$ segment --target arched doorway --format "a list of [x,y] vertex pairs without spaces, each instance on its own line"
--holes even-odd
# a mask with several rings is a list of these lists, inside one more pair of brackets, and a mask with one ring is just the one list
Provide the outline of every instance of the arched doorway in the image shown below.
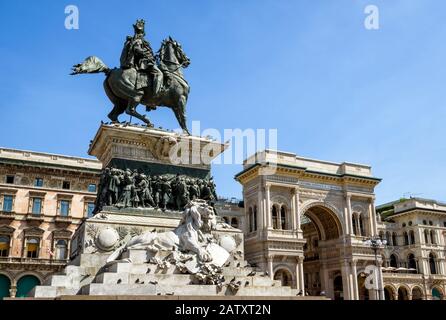
[[333,282],[334,286],[334,300],[343,300],[344,297],[343,290],[342,276],[340,275],[339,275],[335,277]]
[[391,287],[387,286],[384,288],[385,300],[394,300],[395,298],[394,293],[394,289]]
[[287,286],[291,287],[292,285],[292,276],[290,272],[288,270],[284,269],[280,269],[276,271],[274,275],[274,280],[280,280],[282,285],[283,286]]
[[339,243],[342,232],[341,224],[335,212],[327,206],[318,203],[303,209],[303,214],[301,220],[301,226],[306,243],[304,246],[304,274],[305,288],[310,295],[319,295],[323,290],[328,298],[334,298],[337,293],[337,298],[344,297],[343,283],[338,284],[336,290],[334,285],[335,275],[340,274],[342,269],[341,265],[336,266],[340,260],[341,253],[338,248],[343,245]]
[[366,287],[365,285],[366,279],[366,275],[364,274],[360,274],[357,278],[358,286],[359,300],[370,300],[369,291]]
[[408,292],[406,288],[404,287],[400,287],[398,290],[398,300],[408,300]]
[[9,291],[10,289],[11,284],[10,279],[6,276],[2,274],[0,274],[0,300],[1,300],[5,297],[9,297],[10,295]]
[[16,297],[27,297],[28,294],[35,286],[40,285],[40,281],[36,276],[30,275],[25,275],[18,280],[17,285],[17,290]]
[[422,290],[418,287],[416,287],[412,289],[412,300],[423,300],[423,295]]
[[440,289],[434,287],[432,290],[432,300],[443,300],[443,295]]

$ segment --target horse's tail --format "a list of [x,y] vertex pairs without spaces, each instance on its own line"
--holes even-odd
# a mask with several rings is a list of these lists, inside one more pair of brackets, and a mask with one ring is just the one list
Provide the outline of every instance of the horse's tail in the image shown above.
[[90,56],[85,59],[82,63],[74,65],[72,68],[72,71],[71,75],[75,75],[85,73],[104,73],[107,75],[109,74],[111,69],[105,64],[102,60],[95,56]]

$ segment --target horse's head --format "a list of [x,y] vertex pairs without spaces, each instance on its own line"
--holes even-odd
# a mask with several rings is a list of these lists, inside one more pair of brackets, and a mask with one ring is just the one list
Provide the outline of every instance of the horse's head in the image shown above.
[[89,56],[91,57],[86,58],[82,63],[74,65],[72,68],[72,72],[71,75],[74,75],[84,73],[92,73],[107,72],[109,69],[99,58],[94,56]]
[[159,49],[158,54],[160,61],[167,65],[173,64],[179,65],[184,68],[188,67],[190,63],[190,60],[184,52],[182,48],[180,43],[173,39],[169,35],[169,38],[163,40],[160,50]]

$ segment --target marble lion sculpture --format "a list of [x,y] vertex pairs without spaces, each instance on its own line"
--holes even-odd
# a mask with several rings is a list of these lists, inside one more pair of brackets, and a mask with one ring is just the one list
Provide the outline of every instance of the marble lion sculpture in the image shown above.
[[209,262],[213,259],[204,247],[207,241],[203,233],[209,233],[216,228],[217,222],[213,208],[204,201],[200,200],[196,200],[189,203],[186,207],[183,213],[183,217],[178,227],[172,231],[160,233],[154,232],[146,232],[132,238],[124,245],[116,249],[108,258],[106,262],[111,262],[117,260],[126,249],[145,249],[154,251],[165,250],[169,251],[174,250],[179,250],[185,252],[189,252],[197,254],[198,259],[202,262]]

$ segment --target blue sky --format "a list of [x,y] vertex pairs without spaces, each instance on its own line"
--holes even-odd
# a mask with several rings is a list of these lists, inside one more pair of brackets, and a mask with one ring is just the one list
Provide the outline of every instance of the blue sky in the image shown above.
[[[101,121],[105,121],[111,105],[102,89],[103,75],[69,76],[70,67],[90,55],[97,55],[109,66],[117,66],[125,36],[132,34],[132,25],[137,18],[144,18],[148,23],[146,34],[154,49],[158,49],[161,40],[170,35],[179,41],[192,62],[185,75],[191,86],[187,112],[189,122],[199,119],[203,128],[278,128],[278,149],[308,157],[340,162],[345,161],[371,164],[374,175],[384,179],[376,190],[378,204],[409,195],[446,200],[443,184],[446,179],[444,138],[446,134],[445,118],[446,24],[444,17],[446,2],[435,0],[335,0],[262,0],[80,1],[0,1],[0,71],[1,114],[0,146],[83,156]],[[216,165],[213,169],[220,195],[241,197],[241,188],[232,177],[241,169],[241,165]],[[371,31],[364,28],[364,8],[371,3],[380,8],[380,29]],[[80,10],[79,30],[65,30],[65,5],[76,4]],[[161,109],[151,115],[152,122],[163,127],[176,128],[177,124],[170,110]]]

